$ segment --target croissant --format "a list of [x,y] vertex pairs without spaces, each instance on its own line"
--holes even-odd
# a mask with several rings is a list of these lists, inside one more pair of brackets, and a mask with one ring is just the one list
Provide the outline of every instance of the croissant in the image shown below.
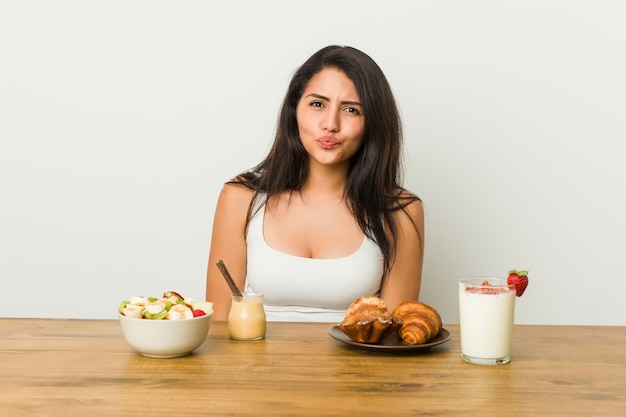
[[410,345],[424,344],[431,340],[438,335],[442,328],[442,321],[440,316],[436,309],[431,306],[421,302],[415,301],[407,301],[397,306],[392,313],[393,317],[399,320],[402,324],[398,332],[403,344]]
[[342,322],[336,326],[353,341],[361,343],[379,343],[384,337],[400,327],[399,321],[393,317],[387,308],[383,300],[374,296],[364,296],[355,300],[350,306]]

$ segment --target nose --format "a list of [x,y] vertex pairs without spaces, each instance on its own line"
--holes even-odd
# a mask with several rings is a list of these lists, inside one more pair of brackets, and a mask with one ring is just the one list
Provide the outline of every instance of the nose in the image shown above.
[[329,109],[329,111],[325,112],[325,116],[323,119],[323,127],[325,131],[332,132],[338,132],[340,125],[340,121],[339,112],[334,110]]

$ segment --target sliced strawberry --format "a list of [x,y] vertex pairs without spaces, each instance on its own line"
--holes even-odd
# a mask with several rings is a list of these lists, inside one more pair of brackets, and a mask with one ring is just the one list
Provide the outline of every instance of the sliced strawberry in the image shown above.
[[510,270],[507,280],[509,286],[515,288],[517,297],[522,296],[528,285],[528,271],[522,270]]
[[205,316],[206,314],[203,310],[197,309],[195,310],[193,310],[193,315],[194,317],[198,317]]

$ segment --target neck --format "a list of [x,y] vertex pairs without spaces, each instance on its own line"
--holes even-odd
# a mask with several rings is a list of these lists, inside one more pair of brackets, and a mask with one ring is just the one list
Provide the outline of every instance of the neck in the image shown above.
[[329,166],[316,164],[309,167],[309,172],[305,183],[301,190],[301,195],[305,201],[313,199],[324,199],[343,200],[347,178],[349,164],[344,164],[341,166]]

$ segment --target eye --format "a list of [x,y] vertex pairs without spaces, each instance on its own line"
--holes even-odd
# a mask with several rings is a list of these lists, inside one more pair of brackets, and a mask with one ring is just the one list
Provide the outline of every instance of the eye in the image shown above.
[[352,114],[357,115],[361,115],[362,113],[360,108],[356,107],[347,107],[343,110],[345,111]]
[[320,101],[312,101],[310,104],[311,108],[312,107],[320,108],[324,106],[322,102]]

